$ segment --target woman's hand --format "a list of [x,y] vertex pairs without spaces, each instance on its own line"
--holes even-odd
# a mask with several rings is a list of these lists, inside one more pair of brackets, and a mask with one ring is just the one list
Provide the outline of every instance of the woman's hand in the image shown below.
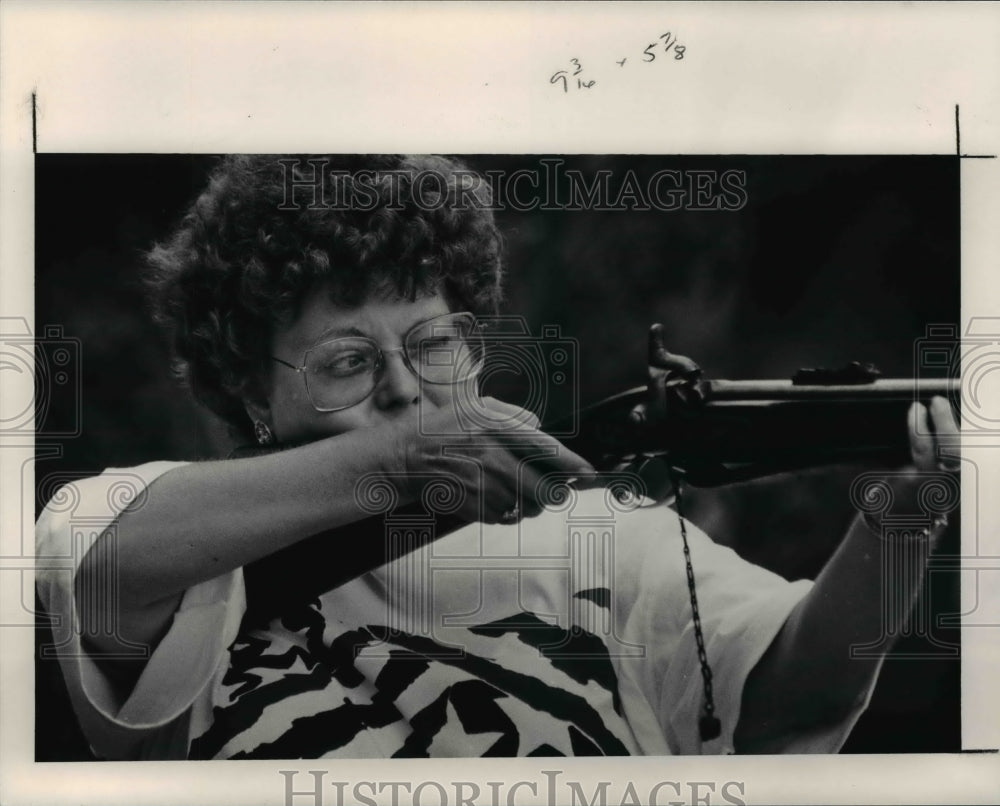
[[888,475],[886,480],[893,491],[893,510],[901,514],[922,514],[923,509],[918,499],[920,487],[927,479],[927,474],[946,472],[955,472],[959,471],[958,454],[960,434],[956,418],[948,401],[940,396],[932,398],[928,406],[916,402],[911,405],[907,415],[907,423],[912,464],[901,472]]
[[424,486],[434,479],[451,478],[460,485],[462,501],[458,513],[472,521],[509,523],[538,513],[541,508],[539,483],[545,474],[555,472],[579,477],[592,476],[596,471],[588,462],[539,429],[539,419],[528,410],[485,396],[467,404],[461,418],[452,406],[424,413],[417,420],[391,426],[388,430],[394,445],[386,474],[405,497],[418,497]]
[[[929,407],[915,402],[911,407],[908,418],[911,453],[915,469],[921,472],[958,471],[957,456],[960,437],[957,420],[948,401],[941,396],[932,397]],[[940,454],[940,448],[950,449],[943,458]]]

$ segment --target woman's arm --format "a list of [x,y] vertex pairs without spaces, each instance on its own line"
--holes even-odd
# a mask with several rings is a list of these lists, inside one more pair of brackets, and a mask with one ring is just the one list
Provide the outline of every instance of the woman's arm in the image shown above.
[[[791,731],[835,723],[856,707],[869,688],[881,657],[852,658],[851,647],[870,641],[881,625],[883,636],[899,635],[917,598],[928,551],[911,550],[909,573],[888,578],[882,568],[880,539],[860,517],[855,519],[841,545],[819,575],[812,590],[797,606],[770,647],[747,679],[735,739],[737,752],[772,752]],[[913,406],[910,418],[911,449],[916,470],[927,472],[937,469],[935,442],[927,426],[927,410],[922,406]],[[937,440],[958,438],[958,432],[948,402],[936,397],[930,406]],[[915,475],[898,479],[893,486],[897,500],[912,500],[912,511],[919,511],[914,498],[921,479]],[[882,594],[887,583],[893,586],[893,597],[900,607],[884,608]],[[940,536],[940,529],[919,540],[935,542]]]
[[[142,506],[126,510],[83,559],[77,576],[76,597],[82,624],[110,622],[88,618],[88,608],[108,605],[85,592],[97,589],[106,562],[115,562],[118,587],[117,636],[95,633],[86,637],[92,646],[106,651],[119,646],[118,639],[155,646],[165,633],[184,592],[192,586],[257,560],[311,535],[370,516],[355,500],[356,480],[372,472],[384,474],[397,488],[402,504],[414,499],[420,489],[410,482],[421,473],[448,473],[464,484],[466,518],[495,518],[521,498],[523,512],[538,476],[520,465],[517,445],[526,442],[533,446],[553,444],[559,453],[549,461],[558,469],[578,472],[588,464],[537,430],[537,420],[519,408],[487,398],[483,403],[495,411],[509,414],[510,427],[491,432],[448,429],[450,415],[442,412],[426,431],[434,434],[454,433],[455,437],[424,437],[416,422],[354,431],[262,457],[195,463],[170,470],[152,484]],[[458,456],[440,450],[445,442]],[[461,457],[476,458],[483,472],[473,463]]]
[[[172,469],[151,484],[141,506],[128,509],[119,516],[115,529],[106,531],[84,557],[77,575],[75,594],[82,624],[94,623],[87,610],[102,605],[99,599],[87,595],[109,571],[102,564],[114,561],[118,587],[117,611],[112,620],[98,619],[95,623],[115,624],[121,640],[155,646],[162,637],[186,589],[280,549],[328,525],[343,525],[364,517],[353,497],[353,480],[386,460],[380,439],[354,432],[259,457],[194,463]],[[97,633],[87,636],[90,644],[100,650],[113,651],[119,636]]]

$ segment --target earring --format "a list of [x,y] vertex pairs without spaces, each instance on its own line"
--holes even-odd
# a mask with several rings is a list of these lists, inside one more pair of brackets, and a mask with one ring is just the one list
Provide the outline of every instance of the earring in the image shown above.
[[254,430],[255,436],[259,444],[264,446],[273,444],[275,440],[274,434],[270,429],[267,424],[262,421],[258,420],[254,422]]

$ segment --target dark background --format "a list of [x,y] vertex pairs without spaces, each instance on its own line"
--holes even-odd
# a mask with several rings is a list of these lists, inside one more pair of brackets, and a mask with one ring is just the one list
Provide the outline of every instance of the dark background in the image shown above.
[[[660,169],[745,170],[747,204],[738,211],[543,210],[496,213],[507,240],[507,313],[522,314],[535,335],[543,325],[559,325],[561,337],[578,340],[579,360],[571,375],[583,404],[643,383],[647,326],[662,320],[669,349],[696,359],[709,378],[787,377],[799,367],[838,366],[852,360],[872,361],[889,377],[914,374],[914,346],[929,325],[958,323],[960,298],[958,159],[947,157],[730,156],[726,157],[577,156],[564,158],[566,169],[611,170],[614,189],[631,168],[641,180]],[[81,424],[80,436],[61,440],[62,456],[38,461],[37,485],[54,473],[97,473],[109,466],[127,467],[155,459],[198,459],[224,455],[231,447],[225,427],[196,405],[171,377],[164,341],[148,319],[139,283],[140,253],[165,237],[187,203],[200,191],[214,157],[167,155],[39,155],[36,159],[36,333],[54,323],[80,344],[81,404],[70,394],[48,396],[47,422]],[[791,579],[817,574],[853,515],[847,492],[857,466],[804,471],[715,490],[690,490],[687,514],[714,538]],[[872,705],[844,750],[856,752],[956,751],[960,746],[958,660],[937,658],[887,660]],[[90,758],[69,710],[55,661],[38,662],[36,756],[39,761]],[[958,612],[958,579],[935,573],[928,594],[934,612]],[[476,170],[542,170],[532,156],[463,157]],[[492,393],[523,403],[523,378],[499,371],[490,380]],[[935,651],[926,637],[913,636],[898,646],[911,653]],[[568,402],[558,395],[546,401],[548,418]],[[934,637],[957,644],[959,631],[938,629]],[[950,534],[942,550],[957,553],[957,535]]]

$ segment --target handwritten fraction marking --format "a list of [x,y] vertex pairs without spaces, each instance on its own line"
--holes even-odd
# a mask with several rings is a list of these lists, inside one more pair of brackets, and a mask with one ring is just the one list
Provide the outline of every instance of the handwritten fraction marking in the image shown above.
[[[571,68],[557,70],[548,80],[551,85],[561,85],[564,93],[568,93],[571,88],[575,90],[591,89],[597,84],[597,80],[581,76],[584,70],[583,64],[579,58],[569,58]],[[648,44],[641,53],[641,61],[646,64],[654,62],[658,53],[662,56],[668,56],[672,53],[674,61],[684,60],[687,49],[685,45],[679,43],[677,37],[669,31],[658,36],[659,41]],[[613,62],[623,69],[628,59],[627,55]]]

